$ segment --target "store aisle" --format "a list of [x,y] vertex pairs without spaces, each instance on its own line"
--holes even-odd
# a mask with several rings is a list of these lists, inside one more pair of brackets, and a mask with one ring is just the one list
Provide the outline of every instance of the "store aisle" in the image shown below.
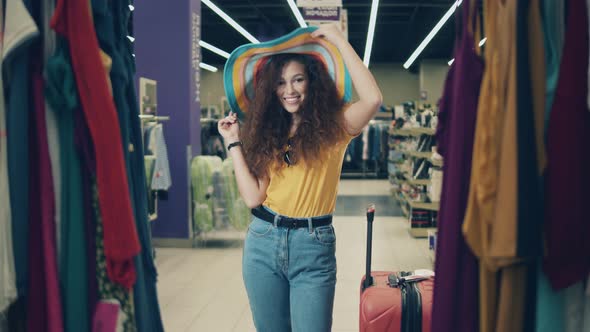
[[[228,242],[225,247],[184,249],[157,248],[156,261],[159,273],[158,289],[161,308],[166,331],[173,332],[198,331],[237,331],[242,332],[255,331],[250,312],[241,274],[242,247],[234,241]],[[334,220],[337,242],[338,279],[335,300],[333,332],[358,331],[358,308],[360,279],[364,271],[365,257],[366,220],[363,209],[367,200],[374,199],[377,203],[377,212],[374,225],[373,256],[373,270],[409,270],[421,268],[432,268],[432,263],[428,249],[427,240],[411,238],[408,233],[405,220],[398,216],[390,216],[399,208],[388,198],[390,186],[386,180],[342,180],[340,187],[337,208]],[[346,210],[350,215],[344,216],[339,210]],[[390,203],[396,207],[379,206]]]

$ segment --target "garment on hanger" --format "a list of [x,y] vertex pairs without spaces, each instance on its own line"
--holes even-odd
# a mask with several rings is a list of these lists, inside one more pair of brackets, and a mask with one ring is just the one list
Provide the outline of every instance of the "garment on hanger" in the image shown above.
[[[516,5],[512,2],[503,4],[493,1],[485,1],[485,29],[488,40],[485,51],[486,67],[479,99],[475,140],[473,150],[473,162],[468,203],[462,228],[467,243],[480,260],[480,285],[479,289],[480,307],[480,332],[496,331],[498,299],[499,292],[496,272],[499,264],[494,258],[499,257],[506,259],[514,256],[514,249],[509,250],[509,254],[494,255],[494,242],[504,241],[508,248],[515,248],[515,237],[510,235],[516,224],[515,204],[505,206],[504,214],[505,218],[498,219],[502,224],[497,224],[494,219],[500,187],[505,187],[516,179],[515,167],[501,167],[511,161],[515,164],[515,149],[502,150],[505,142],[515,139],[516,77]],[[508,178],[500,185],[500,174]],[[515,196],[516,190],[511,191]]]
[[[590,110],[590,69],[589,67],[588,74],[588,83],[589,89],[587,95],[587,102],[589,112]],[[586,4],[587,14],[590,18],[590,0],[586,0]],[[590,31],[590,24],[588,28]],[[557,13],[558,15],[560,14],[558,13]],[[563,15],[560,16],[563,17]],[[560,2],[559,0],[558,2]],[[590,59],[589,60],[590,62]]]
[[[132,290],[127,289],[121,285],[114,283],[107,274],[106,257],[104,251],[104,231],[99,203],[98,192],[96,181],[94,180],[92,185],[93,199],[92,204],[94,212],[94,218],[96,225],[96,260],[97,264],[96,275],[98,286],[98,291],[100,300],[116,300],[120,305],[121,309],[124,313],[123,332],[133,332],[138,331],[135,320],[134,301],[133,302]],[[94,316],[98,313],[94,312]]]
[[[0,232],[0,313],[4,312],[17,297],[16,280],[14,261],[12,238],[12,231],[11,208],[10,201],[7,156],[6,111],[2,76],[0,76],[0,198]],[[4,10],[2,4],[0,4],[0,34],[4,35],[4,18],[1,14]],[[3,59],[0,59],[0,74],[1,71]],[[0,52],[2,49],[2,37],[0,40]]]
[[[98,280],[98,273],[99,267],[97,261],[99,255],[97,245],[97,224],[94,205],[95,199],[94,191],[96,184],[96,163],[94,157],[94,152],[88,128],[82,110],[77,110],[74,117],[74,123],[75,143],[78,155],[80,159],[82,190],[83,209],[84,215],[84,236],[85,246],[87,279],[84,280],[87,289],[86,296],[87,296],[86,315],[81,315],[78,319],[80,324],[84,324],[87,320],[94,321],[96,305],[99,301]],[[82,302],[81,307],[85,306]]]
[[[55,210],[57,255],[62,295],[64,331],[81,331],[90,329],[90,311],[95,305],[88,299],[89,287],[88,280],[94,276],[88,274],[88,257],[85,233],[84,212],[81,159],[75,145],[74,117],[81,112],[73,73],[64,40],[58,46],[56,34],[50,27],[51,17],[55,9],[55,2],[51,0],[42,0],[42,21],[44,70],[46,79],[45,104],[48,140],[55,196]],[[63,103],[62,98],[71,102]]]
[[56,256],[55,219],[55,206],[51,167],[47,142],[46,124],[44,107],[45,103],[43,78],[41,72],[40,58],[32,61],[33,116],[29,132],[31,139],[30,154],[30,200],[31,206],[37,207],[30,210],[29,233],[28,243],[29,247],[29,290],[27,298],[27,330],[32,331],[38,331],[59,332],[63,331],[62,306]]
[[9,177],[13,183],[20,184],[10,186],[10,199],[12,219],[12,232],[17,286],[19,296],[25,296],[28,285],[28,241],[29,205],[29,129],[30,98],[29,83],[29,62],[30,40],[38,34],[37,28],[26,7],[30,1],[8,0],[6,4],[5,15],[6,19],[5,34],[5,47],[3,53],[3,71],[6,95],[7,154]]
[[153,130],[152,134],[154,135],[152,141],[155,145],[155,162],[151,184],[151,190],[168,190],[172,184],[168,157],[166,143],[164,137],[162,124],[157,124]]
[[[68,234],[62,231],[61,223],[62,195],[62,186],[61,181],[62,177],[61,168],[60,143],[57,114],[52,108],[46,98],[45,106],[47,134],[47,139],[51,164],[52,178],[55,196],[55,214],[57,254],[58,266],[60,266],[61,254],[61,234]],[[55,33],[50,27],[50,23],[51,17],[55,9],[55,4],[53,0],[42,0],[40,7],[40,28],[43,48],[42,51],[43,65],[44,71],[50,57],[54,54],[56,46],[56,38]]]
[[[541,7],[542,21],[544,34],[545,62],[546,73],[545,96],[545,120],[542,128],[544,131],[547,127],[550,113],[552,106],[559,73],[560,62],[564,39],[565,21],[565,0],[544,0]],[[555,310],[555,308],[564,308],[564,291],[553,289],[541,267],[537,267],[537,289],[536,328],[536,332],[543,332],[562,331],[564,328],[564,310]]]
[[56,190],[56,195],[60,192],[61,216],[61,227],[57,228],[61,235],[60,274],[63,292],[64,324],[67,331],[71,331],[88,329],[90,325],[90,308],[94,308],[94,303],[89,302],[88,293],[88,278],[94,276],[88,274],[87,266],[95,260],[88,261],[87,247],[86,226],[84,221],[83,168],[82,170],[80,143],[76,141],[75,128],[76,117],[82,116],[76,88],[74,74],[72,70],[65,40],[61,36],[55,51],[48,60],[45,69],[46,83],[45,96],[47,103],[55,112],[58,128],[60,157],[59,157],[61,173],[66,175],[54,187],[61,186],[60,191]]
[[[129,189],[131,196],[136,229],[142,252],[134,258],[137,278],[133,289],[132,300],[136,326],[138,331],[147,332],[159,332],[164,330],[160,312],[156,288],[157,272],[154,261],[150,225],[148,217],[147,198],[148,193],[145,184],[145,174],[144,157],[138,101],[135,89],[135,64],[133,56],[133,46],[128,40],[131,12],[129,8],[130,1],[117,1],[113,2],[93,1],[92,5],[98,36],[113,34],[112,41],[105,43],[109,38],[99,37],[105,47],[105,51],[112,57],[113,61],[111,76],[114,97],[120,122],[126,166],[128,171]],[[112,32],[99,25],[99,20],[113,27]]]
[[58,0],[52,22],[52,27],[69,41],[71,57],[82,107],[88,123],[94,144],[101,209],[103,214],[105,251],[109,276],[118,283],[127,287],[133,286],[136,276],[133,258],[141,251],[132,210],[124,157],[122,153],[119,121],[100,59],[99,50],[88,1]]
[[[437,327],[438,332],[478,331],[478,281],[477,262],[473,254],[467,246],[461,232],[461,227],[466,206],[470,179],[464,175],[471,173],[471,161],[477,110],[477,105],[483,69],[483,62],[476,53],[473,31],[474,27],[479,28],[475,18],[477,11],[469,10],[475,6],[474,1],[464,1],[461,8],[462,18],[455,21],[461,23],[462,29],[457,26],[457,38],[455,48],[455,60],[447,74],[440,109],[437,133],[438,151],[445,158],[441,200],[438,218],[438,231],[435,267],[436,273],[432,319],[432,325]],[[457,289],[463,290],[458,294]]]
[[[500,298],[499,307],[506,313],[511,327],[524,331],[534,331],[536,318],[537,278],[537,270],[536,265],[543,254],[543,212],[537,207],[542,206],[541,181],[546,164],[544,138],[545,68],[543,39],[539,0],[518,1],[517,14],[517,53],[517,142],[518,147],[517,160],[518,169],[517,182],[517,198],[516,256],[523,260],[523,274],[518,276],[521,287],[512,290],[512,294],[507,294],[505,299]],[[521,312],[523,313],[514,320],[512,316]],[[499,325],[501,330],[505,325]]]
[[546,90],[545,113],[545,120],[544,127],[546,131],[554,99],[559,76],[560,65],[563,51],[565,32],[565,20],[566,16],[565,9],[565,4],[566,0],[544,0],[542,8],[542,20],[544,31],[545,39],[544,43],[545,47],[546,69]]
[[585,0],[569,0],[567,4],[568,12],[567,27],[558,82],[547,131],[547,150],[548,160],[545,185],[545,234],[547,255],[544,262],[544,269],[554,289],[562,289],[587,278],[590,268],[590,225],[587,221],[588,189],[590,185],[590,154],[586,153],[587,144],[590,140],[590,115],[586,99],[588,84],[587,76],[588,66],[588,19]]
[[560,331],[569,332],[590,331],[590,296],[587,296],[584,291],[584,285],[585,281],[581,281],[571,286],[564,290],[565,298],[565,306],[561,308],[565,311],[565,324]]

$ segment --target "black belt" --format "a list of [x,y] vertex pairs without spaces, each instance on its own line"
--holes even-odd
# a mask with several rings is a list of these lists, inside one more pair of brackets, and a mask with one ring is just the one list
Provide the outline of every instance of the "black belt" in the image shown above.
[[[308,218],[292,218],[283,216],[279,216],[277,223],[277,226],[281,227],[292,228],[297,228],[308,227]],[[262,207],[258,207],[251,210],[251,213],[258,218],[270,223],[274,224],[275,215]],[[332,223],[332,216],[325,216],[321,217],[312,217],[312,224],[314,228],[317,227],[329,225]]]

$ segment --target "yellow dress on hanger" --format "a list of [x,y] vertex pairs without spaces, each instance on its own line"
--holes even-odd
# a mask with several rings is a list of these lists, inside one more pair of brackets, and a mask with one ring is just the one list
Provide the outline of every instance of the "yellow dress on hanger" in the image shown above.
[[[463,232],[467,243],[480,261],[480,328],[481,332],[494,331],[522,331],[525,306],[527,266],[524,259],[517,254],[518,240],[518,218],[517,97],[517,42],[516,37],[517,1],[485,1],[484,14],[485,32],[487,39],[485,54],[486,64],[479,101],[468,203],[463,225]],[[537,152],[540,170],[544,168],[545,161],[543,141],[544,85],[544,52],[538,0],[531,0],[528,17],[520,17],[529,21],[529,54],[533,55],[530,65],[532,91],[536,130]]]

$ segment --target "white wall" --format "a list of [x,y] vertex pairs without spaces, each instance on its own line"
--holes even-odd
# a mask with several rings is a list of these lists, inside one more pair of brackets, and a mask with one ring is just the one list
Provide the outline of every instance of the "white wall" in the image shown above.
[[[425,90],[428,94],[428,101],[435,105],[442,93],[442,89],[448,68],[446,61],[424,60],[420,66],[420,72],[416,74],[411,73],[403,68],[401,63],[383,64],[378,63],[370,65],[370,69],[374,76],[382,92],[385,105],[391,106],[411,100],[415,101],[420,99],[420,90]],[[219,105],[220,99],[224,94],[222,75],[222,67],[215,73],[203,69],[201,73],[201,103],[202,107],[211,103]],[[356,92],[352,99],[357,99]]]
[[200,75],[201,83],[201,89],[200,93],[201,99],[201,108],[203,108],[207,105],[215,104],[216,105],[221,105],[220,98],[225,95],[223,84],[223,68],[219,65],[218,71],[214,73],[207,70],[201,70],[201,77]]
[[417,100],[419,97],[419,75],[411,73],[403,68],[401,63],[383,64],[376,63],[378,64],[371,64],[369,67],[378,84],[383,96],[384,105],[391,106],[402,103],[409,100]]
[[436,105],[442,94],[444,83],[449,67],[447,61],[443,60],[424,60],[420,62],[419,87],[420,91],[426,91],[427,95],[427,101],[431,103],[433,107]]

